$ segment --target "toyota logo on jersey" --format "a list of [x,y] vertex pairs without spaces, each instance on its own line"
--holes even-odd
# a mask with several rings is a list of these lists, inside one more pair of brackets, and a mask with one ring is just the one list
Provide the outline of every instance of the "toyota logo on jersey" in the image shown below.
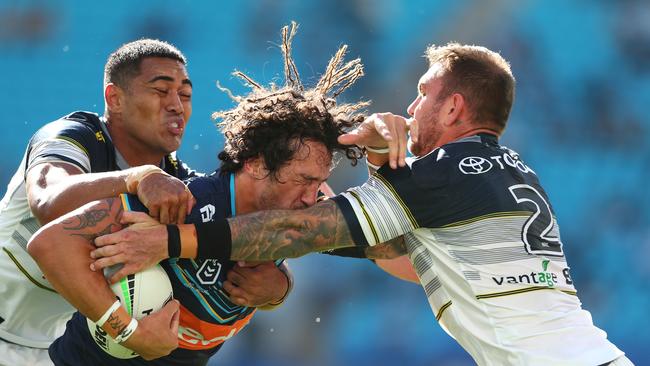
[[460,161],[458,166],[460,171],[464,174],[481,174],[489,171],[494,165],[488,160],[484,158],[480,157],[473,156],[471,157],[467,157]]

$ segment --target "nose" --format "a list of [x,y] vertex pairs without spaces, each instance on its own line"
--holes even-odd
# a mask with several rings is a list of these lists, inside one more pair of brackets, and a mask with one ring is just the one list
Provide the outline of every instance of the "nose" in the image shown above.
[[409,116],[413,117],[414,115],[414,110],[419,102],[420,98],[420,96],[418,96],[409,106],[407,109],[407,112]]
[[183,103],[182,103],[180,94],[176,91],[173,91],[168,94],[166,102],[167,103],[166,108],[167,111],[177,114],[182,114],[184,111]]
[[307,207],[313,206],[316,203],[317,199],[319,185],[317,182],[316,184],[312,184],[308,189],[307,188],[301,197],[301,201],[304,206]]

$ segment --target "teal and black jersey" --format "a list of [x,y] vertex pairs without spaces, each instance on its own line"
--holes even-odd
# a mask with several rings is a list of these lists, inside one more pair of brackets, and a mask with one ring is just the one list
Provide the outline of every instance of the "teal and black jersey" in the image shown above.
[[[50,355],[57,365],[88,365],[92,364],[111,365],[171,365],[176,366],[203,365],[207,363],[209,358],[218,351],[224,341],[232,337],[247,325],[255,312],[255,308],[240,306],[231,302],[222,286],[228,272],[235,264],[227,258],[216,258],[203,260],[181,259],[169,259],[160,263],[170,278],[175,298],[180,301],[179,347],[168,356],[151,361],[146,361],[139,357],[126,360],[113,358],[102,350],[95,342],[88,330],[85,317],[77,313],[67,325],[66,333],[50,347]],[[234,205],[231,184],[232,175],[221,175],[218,171],[209,176],[192,178],[186,182],[197,202],[185,221],[188,223],[208,222],[232,216]],[[122,201],[125,210],[147,212],[143,204],[134,196],[122,194]]]

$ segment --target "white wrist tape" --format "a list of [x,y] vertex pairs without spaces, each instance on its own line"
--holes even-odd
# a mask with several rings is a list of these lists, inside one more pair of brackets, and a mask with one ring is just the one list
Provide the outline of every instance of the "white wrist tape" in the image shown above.
[[129,324],[116,336],[115,341],[118,343],[122,343],[129,339],[132,334],[134,333],[138,326],[138,323],[136,319],[132,318]]
[[388,147],[382,148],[376,148],[368,146],[366,146],[365,149],[369,152],[380,154],[387,154],[389,153],[389,149]]
[[140,182],[150,175],[155,174],[163,174],[167,175],[168,174],[158,167],[151,165],[145,165],[134,169],[128,174],[125,180],[127,191],[127,193],[133,194],[137,194],[137,190]]
[[117,310],[120,306],[121,304],[119,300],[116,300],[100,318],[96,323],[97,326],[101,328],[105,323],[113,312]]

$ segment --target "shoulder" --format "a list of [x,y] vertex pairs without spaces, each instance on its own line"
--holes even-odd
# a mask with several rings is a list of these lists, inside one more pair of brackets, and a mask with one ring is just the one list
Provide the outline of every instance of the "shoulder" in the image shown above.
[[44,140],[56,138],[66,140],[74,144],[79,144],[85,147],[90,144],[98,142],[106,142],[100,126],[101,122],[97,114],[88,112],[74,112],[47,124],[39,129],[34,135],[29,143],[32,145]]
[[196,200],[196,204],[188,217],[188,222],[203,222],[212,221],[214,217],[224,217],[227,215],[229,202],[229,192],[226,177],[220,175],[218,171],[210,175],[195,177],[185,180],[188,187]]

